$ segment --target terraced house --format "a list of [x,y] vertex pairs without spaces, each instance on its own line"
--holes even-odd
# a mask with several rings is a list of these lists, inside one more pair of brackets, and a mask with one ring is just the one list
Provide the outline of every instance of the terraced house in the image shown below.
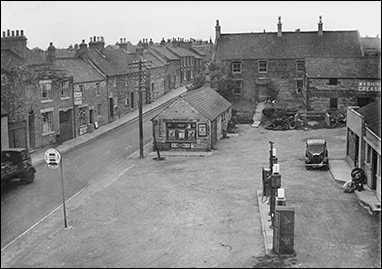
[[[269,32],[265,31],[254,33],[221,33],[221,27],[218,20],[215,27],[216,35],[214,59],[227,63],[230,67],[236,85],[233,91],[236,101],[247,100],[254,103],[264,101],[271,97],[291,108],[311,110],[315,109],[322,110],[337,108],[344,108],[348,105],[364,105],[380,95],[380,89],[374,92],[365,93],[358,87],[363,83],[380,83],[380,58],[368,59],[361,59],[374,54],[370,52],[378,50],[378,46],[368,40],[362,41],[358,30],[344,31],[324,31],[322,19],[320,15],[317,31],[302,31],[298,28],[294,31],[283,31],[281,17],[278,18],[277,31]],[[369,53],[365,55],[364,45],[370,46]]]

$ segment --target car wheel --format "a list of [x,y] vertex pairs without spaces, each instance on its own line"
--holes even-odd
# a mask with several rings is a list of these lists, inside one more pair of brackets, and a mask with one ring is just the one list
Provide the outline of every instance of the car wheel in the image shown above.
[[34,181],[35,177],[35,172],[31,168],[24,172],[24,173],[22,177],[22,180],[26,182],[27,183],[32,183]]

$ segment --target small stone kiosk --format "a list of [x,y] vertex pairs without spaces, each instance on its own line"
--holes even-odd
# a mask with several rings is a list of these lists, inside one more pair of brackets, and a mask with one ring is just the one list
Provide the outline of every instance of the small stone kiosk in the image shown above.
[[219,139],[223,136],[223,132],[227,130],[228,121],[231,119],[231,110],[232,104],[209,86],[206,85],[198,89],[187,92],[179,96],[151,120],[153,124],[153,136],[160,151],[211,151]]

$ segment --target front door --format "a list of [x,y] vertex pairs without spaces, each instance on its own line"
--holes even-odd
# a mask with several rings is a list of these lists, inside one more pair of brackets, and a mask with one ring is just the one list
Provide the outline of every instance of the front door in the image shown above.
[[109,106],[110,114],[110,119],[113,120],[114,118],[114,100],[113,98],[109,98],[109,102],[110,108]]
[[72,119],[71,114],[72,116],[72,111],[73,110],[69,109],[65,111],[59,111],[60,131],[60,136],[62,140],[62,142],[69,140],[73,138],[73,132]]

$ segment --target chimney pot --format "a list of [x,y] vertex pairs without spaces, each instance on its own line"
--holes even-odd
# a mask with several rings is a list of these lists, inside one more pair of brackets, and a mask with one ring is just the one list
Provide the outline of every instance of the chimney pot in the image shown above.
[[6,35],[6,32],[4,30],[3,32],[3,37],[7,36]]
[[124,43],[122,41],[122,38],[120,38],[120,43]]
[[124,43],[126,43],[126,38],[124,38]]
[[20,36],[24,36],[24,31],[22,30],[20,30]]
[[282,29],[281,16],[279,16],[278,19],[278,25],[277,23],[278,31],[277,36],[280,37],[282,36]]
[[7,37],[10,37],[10,31],[11,30],[7,29]]
[[16,30],[16,36],[19,36],[19,30]]
[[96,42],[96,36],[93,37],[93,42]]
[[15,33],[15,31],[13,30],[10,32],[12,33],[12,37],[14,37]]

